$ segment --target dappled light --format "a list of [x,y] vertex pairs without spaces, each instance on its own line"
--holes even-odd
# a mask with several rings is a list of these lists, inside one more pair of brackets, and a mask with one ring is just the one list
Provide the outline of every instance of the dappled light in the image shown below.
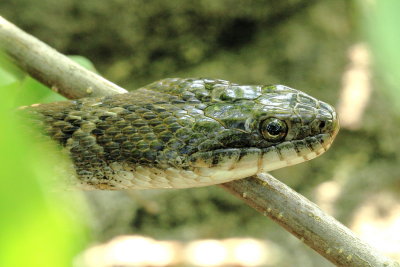
[[200,240],[189,242],[182,242],[165,240],[161,241],[141,236],[121,236],[101,245],[94,246],[85,251],[77,259],[76,265],[80,266],[95,267],[118,266],[124,267],[133,266],[171,266],[175,265],[194,266],[246,266],[250,267],[255,266],[273,266],[276,264],[285,262],[284,255],[279,250],[276,244],[264,240],[249,238],[235,238],[219,240]]

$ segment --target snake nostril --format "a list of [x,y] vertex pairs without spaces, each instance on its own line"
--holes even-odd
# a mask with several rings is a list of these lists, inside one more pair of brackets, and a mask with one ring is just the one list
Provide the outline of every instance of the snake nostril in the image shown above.
[[321,130],[326,126],[326,122],[325,121],[321,121],[319,124],[319,129]]

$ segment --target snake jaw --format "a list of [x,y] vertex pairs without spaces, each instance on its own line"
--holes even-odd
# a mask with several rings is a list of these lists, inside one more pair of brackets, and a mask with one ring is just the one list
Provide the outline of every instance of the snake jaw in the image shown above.
[[235,149],[219,149],[214,151],[204,152],[197,152],[190,156],[190,167],[194,170],[192,171],[200,177],[208,177],[214,183],[221,183],[236,179],[244,178],[256,174],[259,170],[259,160],[262,153],[261,149],[256,148],[242,149],[237,148]]
[[331,146],[333,139],[331,134],[320,134],[315,136],[306,138],[302,140],[287,141],[276,145],[261,149],[256,148],[236,149],[222,149],[206,152],[198,152],[191,155],[189,165],[197,175],[209,177],[212,181],[226,182],[231,180],[244,178],[258,173],[270,171],[304,162],[317,157],[324,153]]

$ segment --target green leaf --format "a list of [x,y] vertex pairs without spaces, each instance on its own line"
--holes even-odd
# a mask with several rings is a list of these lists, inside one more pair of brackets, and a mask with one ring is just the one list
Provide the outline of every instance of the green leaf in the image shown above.
[[82,214],[82,200],[77,196],[69,192],[58,192],[50,186],[49,181],[63,179],[63,177],[53,169],[54,165],[62,167],[65,162],[52,147],[48,147],[42,144],[37,140],[32,138],[35,134],[26,123],[22,127],[14,109],[10,109],[10,103],[14,102],[15,95],[12,89],[12,85],[0,87],[0,119],[1,123],[0,140],[0,213],[3,217],[0,221],[0,266],[55,266],[64,267],[71,266],[72,259],[83,247],[87,235],[82,225],[84,218]]
[[8,83],[11,83],[17,80],[19,80],[25,76],[25,73],[19,69],[16,65],[14,65],[10,59],[6,54],[1,51],[0,52],[0,86],[4,85]]
[[29,76],[25,76],[25,78],[21,81],[20,86],[16,100],[16,106],[30,105],[36,103],[46,103],[66,100],[66,98],[58,94],[51,90],[46,86],[34,79]]
[[[84,225],[85,220],[83,207],[84,203],[80,196],[72,192],[63,192],[51,185],[54,180],[55,184],[65,178],[54,167],[63,170],[67,160],[59,155],[59,151],[50,145],[46,145],[32,137],[39,135],[25,122],[21,122],[15,109],[16,105],[22,102],[19,98],[34,99],[40,98],[33,91],[45,89],[43,85],[26,76],[24,78],[18,77],[4,68],[9,62],[0,57],[0,120],[1,124],[0,139],[0,212],[2,216],[0,222],[0,266],[61,267],[71,266],[73,258],[82,250],[86,242],[87,234]],[[27,88],[33,92],[28,96],[22,96],[21,92]]]
[[19,80],[12,74],[8,72],[3,68],[0,68],[0,86],[2,86],[10,84],[15,82]]

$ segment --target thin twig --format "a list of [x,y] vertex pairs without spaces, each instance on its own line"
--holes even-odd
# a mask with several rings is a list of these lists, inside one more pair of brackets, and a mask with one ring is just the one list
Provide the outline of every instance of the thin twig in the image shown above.
[[[242,199],[248,204],[266,216],[271,218],[334,264],[342,266],[400,266],[398,263],[382,255],[358,238],[347,228],[321,210],[317,206],[270,175],[261,174],[256,177],[238,180],[220,185]],[[37,79],[50,86],[57,87],[59,93],[69,98],[76,98],[88,95],[87,89],[91,88],[93,96],[109,95],[126,92],[125,90],[97,75],[80,67],[42,42],[24,32],[0,17],[0,45],[8,55],[14,58],[19,66]]]

